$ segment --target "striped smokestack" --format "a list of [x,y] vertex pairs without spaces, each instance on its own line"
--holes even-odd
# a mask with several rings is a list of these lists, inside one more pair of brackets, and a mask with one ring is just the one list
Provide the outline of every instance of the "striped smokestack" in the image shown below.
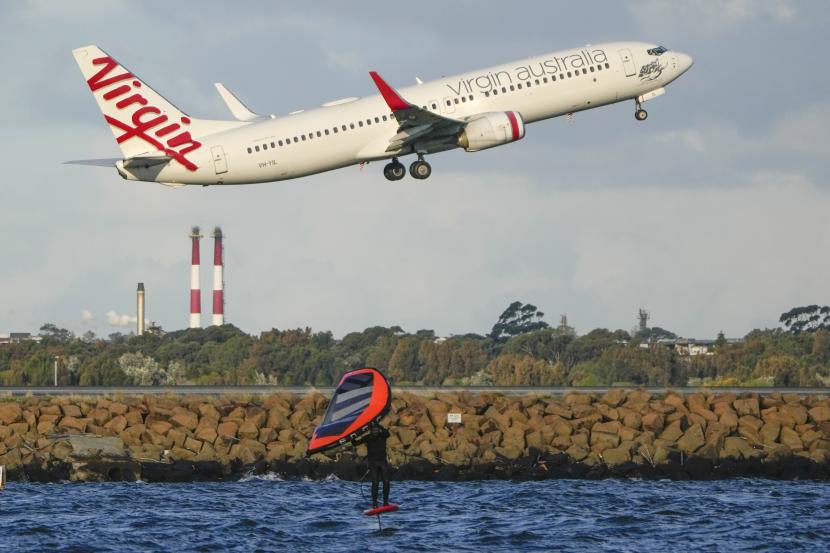
[[221,228],[217,226],[214,230],[214,257],[213,302],[213,325],[219,326],[224,324],[224,293],[223,270],[223,236]]
[[139,282],[137,286],[137,335],[140,336],[144,334],[145,328],[145,291],[143,282]]
[[190,299],[190,315],[189,328],[201,328],[201,303],[200,280],[200,250],[199,241],[201,237],[199,226],[193,226],[191,235],[192,251],[191,276]]

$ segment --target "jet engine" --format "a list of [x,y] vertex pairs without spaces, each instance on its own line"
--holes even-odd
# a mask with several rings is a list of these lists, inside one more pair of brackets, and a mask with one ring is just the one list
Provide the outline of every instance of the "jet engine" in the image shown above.
[[524,137],[525,133],[525,126],[520,113],[513,111],[505,112],[491,112],[473,116],[466,124],[463,130],[457,137],[457,145],[469,152],[475,152],[516,141]]

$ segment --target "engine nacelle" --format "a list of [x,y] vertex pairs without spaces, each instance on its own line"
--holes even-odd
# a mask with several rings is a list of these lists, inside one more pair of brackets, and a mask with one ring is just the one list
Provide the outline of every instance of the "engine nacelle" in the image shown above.
[[468,152],[474,152],[517,141],[525,136],[525,126],[520,113],[513,111],[495,112],[486,113],[476,116],[466,124],[463,131],[458,135],[457,144]]

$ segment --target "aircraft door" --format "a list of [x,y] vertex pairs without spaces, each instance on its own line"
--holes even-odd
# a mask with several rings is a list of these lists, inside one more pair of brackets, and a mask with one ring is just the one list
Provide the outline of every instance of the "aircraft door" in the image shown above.
[[219,175],[227,172],[227,163],[224,151],[221,146],[213,146],[211,149],[212,156],[216,174]]
[[632,55],[630,49],[626,49],[619,50],[619,54],[621,58],[625,72],[626,77],[634,76],[636,72],[635,66]]
[[453,113],[455,110],[455,105],[452,97],[444,97],[442,107],[445,113]]

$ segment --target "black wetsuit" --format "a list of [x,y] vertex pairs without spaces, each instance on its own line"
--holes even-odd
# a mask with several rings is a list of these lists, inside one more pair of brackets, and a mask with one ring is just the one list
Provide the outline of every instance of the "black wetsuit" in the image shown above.
[[371,494],[373,507],[377,506],[378,490],[379,481],[382,477],[383,483],[383,504],[388,506],[390,488],[388,464],[386,450],[386,441],[390,434],[383,426],[374,426],[365,442],[367,449],[367,459],[372,481]]

